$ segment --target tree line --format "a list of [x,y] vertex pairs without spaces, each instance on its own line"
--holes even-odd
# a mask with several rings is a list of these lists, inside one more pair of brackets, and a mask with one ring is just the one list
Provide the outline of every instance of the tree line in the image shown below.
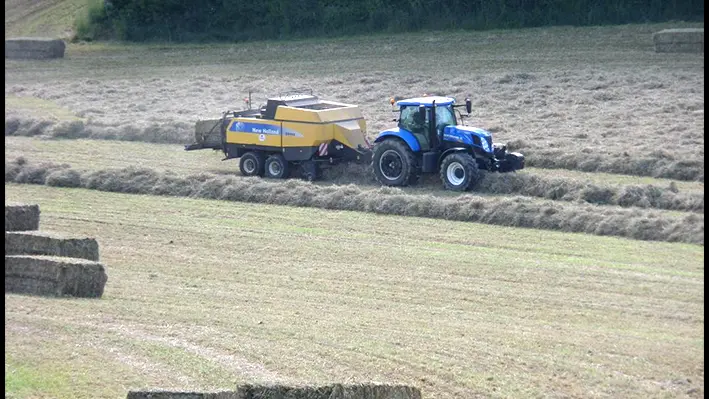
[[246,40],[338,36],[377,32],[399,33],[426,30],[447,30],[451,29],[480,30],[565,25],[577,26],[674,21],[703,21],[704,0],[201,0],[89,0],[90,4],[85,15],[76,24],[77,40],[114,39],[133,41],[242,41]]

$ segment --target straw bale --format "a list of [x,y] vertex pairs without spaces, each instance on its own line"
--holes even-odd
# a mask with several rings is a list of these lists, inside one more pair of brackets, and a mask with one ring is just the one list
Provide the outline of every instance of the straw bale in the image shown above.
[[274,385],[245,385],[239,386],[237,392],[241,394],[240,398],[277,399],[285,398],[292,399],[421,399],[421,394],[419,389],[414,387],[399,385],[371,384],[355,384],[351,385],[335,384],[321,386],[296,386]]
[[104,266],[97,262],[82,259],[36,255],[5,255],[5,292],[49,296],[101,297],[103,292],[107,277]]
[[237,394],[237,392],[228,392],[230,391],[222,392],[208,393],[186,392],[158,391],[129,391],[126,399],[247,399]]
[[69,237],[62,234],[47,232],[29,231],[23,232],[6,232],[5,237],[5,255],[42,255],[80,258],[95,261],[99,261],[99,247],[97,241],[93,238],[87,238]]
[[693,52],[702,53],[704,49],[704,28],[686,28],[684,29],[666,29],[653,34],[653,40],[656,52]]
[[38,204],[5,204],[5,231],[20,231],[37,230],[39,226],[40,210]]
[[351,385],[335,384],[319,386],[254,385],[246,384],[238,386],[236,391],[212,393],[179,392],[161,391],[132,391],[128,393],[127,399],[421,399],[421,393],[419,389],[414,387],[399,385],[367,384],[359,384]]
[[50,38],[13,38],[5,40],[5,57],[13,59],[36,59],[63,58],[66,46],[63,40]]

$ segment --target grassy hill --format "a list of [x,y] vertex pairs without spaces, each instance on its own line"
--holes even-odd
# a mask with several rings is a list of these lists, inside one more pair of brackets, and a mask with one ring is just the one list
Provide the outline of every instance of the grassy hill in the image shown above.
[[52,37],[69,38],[73,35],[73,24],[77,15],[87,7],[87,0],[5,0],[5,37],[15,37],[19,36],[36,37],[48,36]]

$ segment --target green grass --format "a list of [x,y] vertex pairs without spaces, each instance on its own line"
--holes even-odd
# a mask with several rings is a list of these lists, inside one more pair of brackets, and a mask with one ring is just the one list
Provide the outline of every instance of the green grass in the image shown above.
[[[484,397],[683,397],[691,388],[703,395],[704,254],[701,246],[640,241],[436,220],[241,203],[106,193],[86,190],[5,184],[6,201],[40,203],[43,229],[97,237],[109,278],[102,300],[59,300],[6,294],[6,357],[17,370],[64,370],[73,378],[87,370],[97,370],[91,388],[78,383],[73,390],[77,397],[124,397],[125,391],[139,387],[190,390],[217,390],[248,382],[326,383],[374,381],[411,384],[421,387],[425,398]],[[44,385],[17,397],[51,397],[51,388]]]
[[5,96],[5,110],[10,110],[17,111],[22,114],[31,115],[41,115],[43,118],[59,122],[69,122],[83,119],[78,117],[67,108],[59,105],[52,101],[30,96],[19,96],[11,94]]
[[57,37],[68,39],[72,37],[74,21],[87,6],[87,0],[6,0],[5,5],[5,37],[22,37]]

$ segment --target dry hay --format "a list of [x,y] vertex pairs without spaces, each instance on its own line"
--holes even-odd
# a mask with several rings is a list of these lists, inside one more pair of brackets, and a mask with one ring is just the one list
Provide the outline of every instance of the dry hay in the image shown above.
[[602,235],[611,235],[638,239],[703,244],[704,230],[704,216],[694,213],[684,216],[675,216],[637,208],[630,209],[553,201],[542,201],[521,197],[497,198],[485,198],[469,194],[452,197],[407,194],[400,189],[387,187],[369,188],[352,185],[321,186],[299,180],[282,181],[217,175],[205,173],[185,177],[144,168],[135,167],[84,172],[73,169],[68,165],[37,165],[6,163],[6,182],[45,184],[52,186],[87,188],[110,192],[176,196],[342,210],[475,222],[515,227],[524,227]]
[[[496,142],[505,143],[525,154],[527,165],[532,166],[703,181],[704,79],[702,62],[682,60],[683,68],[661,68],[664,57],[652,56],[651,65],[640,63],[621,68],[568,68],[531,73],[484,70],[476,78],[450,76],[451,85],[426,74],[415,77],[394,73],[338,74],[337,79],[299,78],[273,79],[267,76],[235,75],[231,71],[206,75],[194,73],[166,78],[147,76],[138,85],[131,79],[108,79],[78,78],[70,80],[16,81],[6,84],[6,95],[44,99],[69,110],[83,121],[45,121],[36,113],[21,115],[19,109],[6,109],[6,135],[42,135],[52,137],[110,139],[188,145],[195,140],[195,120],[219,118],[221,111],[235,109],[233,92],[245,93],[252,87],[259,87],[254,103],[262,103],[270,93],[277,93],[291,85],[316,87],[323,97],[358,104],[367,120],[367,131],[371,140],[378,131],[393,126],[387,100],[392,94],[407,96],[436,91],[462,98],[466,93],[477,92],[473,99],[474,116],[469,123],[492,131]],[[362,86],[362,81],[377,80],[378,84]],[[190,101],[199,96],[200,102]]]
[[[549,177],[521,172],[522,173],[484,173],[484,177],[474,190],[476,193],[495,194],[514,194],[556,200],[604,205],[616,205],[624,207],[635,207],[697,212],[704,213],[704,192],[681,192],[673,185],[662,187],[651,185],[611,185],[595,184],[587,181],[568,178]],[[379,185],[375,180],[370,165],[348,163],[334,166],[323,171],[323,179],[329,183],[340,184]],[[442,185],[437,173],[422,176],[419,185],[440,189]]]
[[704,28],[685,28],[683,29],[666,29],[653,34],[653,40],[656,52],[682,52],[703,53],[704,49]]
[[209,393],[181,392],[157,391],[130,391],[126,399],[421,399],[421,393],[419,389],[411,386],[379,384],[355,384],[351,385],[337,384],[320,386],[296,386],[274,385],[244,385],[238,386],[236,391]]
[[77,238],[69,237],[55,233],[32,231],[34,232],[5,232],[5,255],[39,255],[56,256],[85,259],[95,261],[99,261],[99,247],[97,241],[93,238]]
[[104,266],[97,262],[82,259],[33,255],[5,255],[5,292],[47,296],[102,297],[107,277]]
[[36,59],[63,58],[66,46],[63,40],[59,39],[45,38],[12,38],[5,40],[5,57],[13,59]]
[[5,231],[24,231],[37,230],[39,226],[40,212],[39,206],[35,204],[28,205],[16,204],[10,204],[12,205],[5,204]]

